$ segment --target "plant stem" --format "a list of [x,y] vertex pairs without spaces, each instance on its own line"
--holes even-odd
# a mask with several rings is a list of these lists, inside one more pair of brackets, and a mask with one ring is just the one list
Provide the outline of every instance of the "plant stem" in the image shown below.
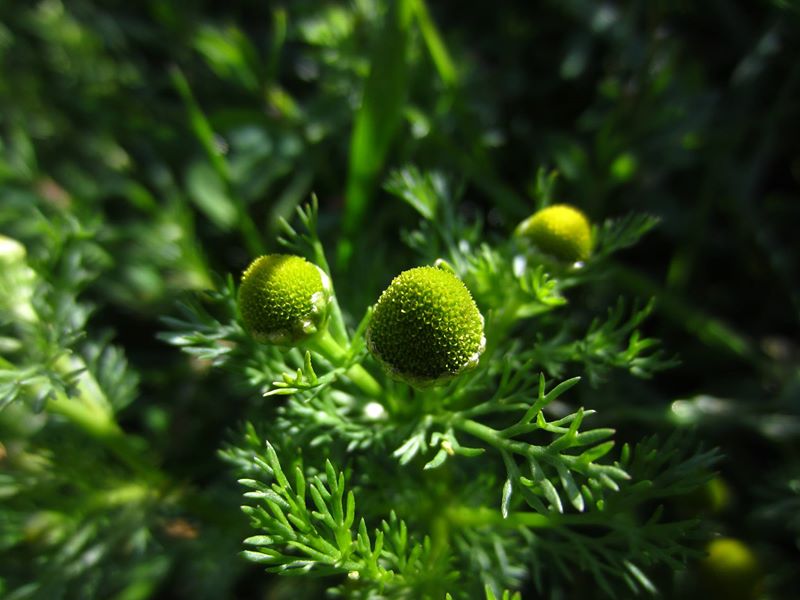
[[118,425],[110,413],[98,406],[94,406],[80,398],[70,398],[65,395],[60,395],[48,403],[48,411],[63,416],[89,436],[99,442],[115,455],[118,459],[146,481],[153,485],[161,485],[166,482],[164,475],[146,461],[142,455],[140,450]]
[[459,527],[479,527],[488,526],[494,528],[502,527],[511,528],[522,527],[536,529],[585,526],[590,527],[603,527],[609,529],[614,529],[613,523],[603,514],[586,513],[570,514],[551,513],[547,514],[526,511],[512,512],[504,518],[498,509],[486,507],[451,506],[444,515],[452,525]]
[[723,322],[708,315],[693,306],[681,297],[663,288],[651,278],[637,271],[615,263],[611,272],[617,283],[638,294],[653,296],[657,297],[660,313],[676,323],[708,345],[724,349],[760,368],[764,368],[764,360],[748,340],[739,332]]
[[[319,354],[336,366],[343,366],[349,357],[348,353],[332,336],[326,328],[305,343],[307,348]],[[383,389],[380,383],[358,363],[349,367],[346,372],[346,376],[358,387],[369,396],[380,398],[383,394]]]
[[[48,411],[63,416],[89,436],[102,444],[122,462],[151,486],[161,486],[167,483],[167,477],[148,460],[133,438],[125,433],[116,422],[110,403],[93,376],[88,371],[84,371],[78,376],[76,397],[70,397],[61,392],[47,404]],[[84,362],[75,356],[64,355],[55,362],[54,367],[60,374],[65,375],[85,367]]]
[[85,507],[91,510],[106,510],[121,506],[140,504],[144,503],[154,498],[155,492],[147,485],[140,482],[123,483],[114,489],[99,491],[87,498],[85,502]]
[[538,453],[536,451],[537,447],[531,445],[505,438],[496,430],[476,421],[457,416],[450,421],[451,425],[487,443],[496,448],[506,450],[524,456],[528,457]]
[[446,515],[449,522],[454,525],[461,527],[479,527],[483,526],[515,528],[519,527],[536,528],[549,528],[557,526],[559,518],[555,515],[548,515],[530,512],[519,512],[511,513],[504,519],[499,510],[486,507],[477,507],[455,506],[448,509]]

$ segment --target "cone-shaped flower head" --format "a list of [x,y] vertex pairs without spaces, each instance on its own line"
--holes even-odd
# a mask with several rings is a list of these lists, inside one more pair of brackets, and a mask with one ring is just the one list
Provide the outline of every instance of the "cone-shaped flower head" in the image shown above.
[[393,377],[421,387],[443,383],[465,370],[476,366],[485,347],[484,320],[467,288],[459,278],[451,272],[436,267],[418,267],[403,272],[394,279],[377,301],[367,333],[367,343],[370,351]]
[[571,263],[587,259],[591,253],[592,245],[592,239],[590,223],[583,213],[570,205],[558,204],[541,209],[520,224],[516,234],[528,237],[540,250],[563,261]]
[[326,274],[315,265],[298,256],[277,254],[270,254],[255,259],[244,272],[238,294],[239,311],[245,328],[258,342],[286,345],[292,345],[312,335],[324,326],[327,317],[331,294],[330,281]]

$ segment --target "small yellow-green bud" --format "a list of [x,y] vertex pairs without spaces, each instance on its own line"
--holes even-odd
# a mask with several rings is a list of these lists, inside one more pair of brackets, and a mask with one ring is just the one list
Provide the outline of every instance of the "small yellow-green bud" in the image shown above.
[[0,235],[0,263],[7,265],[20,263],[26,259],[26,249],[21,243],[14,239],[1,234]]
[[708,556],[701,562],[701,582],[705,592],[712,598],[724,598],[728,600],[753,600],[758,597],[762,581],[761,567],[757,558],[750,548],[742,542],[733,538],[718,538],[711,541],[707,548]]
[[285,345],[292,345],[316,333],[325,325],[331,296],[331,286],[328,276],[315,265],[298,256],[277,254],[270,254],[255,259],[244,271],[238,295],[239,312],[245,329],[259,342]]
[[38,317],[33,307],[32,302],[37,279],[34,271],[28,266],[25,247],[15,239],[0,234],[0,312],[7,312],[15,318],[30,323],[37,321]]
[[556,204],[539,210],[520,224],[517,229],[517,234],[528,238],[542,251],[555,257],[560,260],[571,263],[588,259],[592,249],[592,236],[590,223],[583,213],[570,205],[562,204]]
[[705,515],[715,515],[723,512],[730,507],[732,500],[732,492],[728,484],[719,476],[715,476],[700,487],[689,493],[676,498],[676,508],[682,517],[689,518]]
[[484,320],[469,291],[461,280],[449,271],[433,267],[418,267],[403,272],[394,279],[378,300],[367,331],[367,344],[370,351],[393,377],[421,387],[443,383],[467,369],[475,367],[485,347]]

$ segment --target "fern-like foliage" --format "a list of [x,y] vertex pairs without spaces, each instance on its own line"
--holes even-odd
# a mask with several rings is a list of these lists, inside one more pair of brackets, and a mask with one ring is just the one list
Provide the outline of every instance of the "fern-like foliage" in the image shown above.
[[267,570],[286,575],[306,575],[319,576],[345,574],[348,581],[343,587],[359,596],[368,589],[382,596],[397,598],[432,597],[433,590],[444,589],[454,576],[444,563],[438,570],[430,538],[417,541],[409,538],[408,526],[393,513],[371,534],[364,519],[357,517],[355,493],[347,489],[344,474],[327,461],[323,472],[310,478],[305,475],[302,464],[298,461],[287,477],[273,446],[268,443],[260,455],[253,456],[253,462],[262,479],[240,479],[240,483],[248,489],[244,496],[256,504],[242,507],[259,533],[245,540],[245,544],[253,549],[243,551],[248,560],[267,565]]
[[[138,582],[139,577],[150,578],[152,589],[164,576],[170,564],[154,550],[151,537],[162,504],[165,480],[133,438],[125,435],[114,416],[138,395],[138,377],[129,367],[123,351],[111,342],[110,334],[87,332],[91,307],[82,301],[81,294],[108,263],[108,257],[93,243],[91,233],[69,219],[51,223],[42,216],[35,221],[46,233],[52,252],[46,259],[36,259],[42,239],[34,235],[29,251],[13,239],[3,238],[5,252],[0,273],[0,438],[1,459],[0,559],[6,589],[3,597],[17,600],[104,596]],[[136,565],[136,569],[119,569],[120,564]]]
[[[386,188],[416,209],[423,218],[420,230],[405,237],[425,257],[445,259],[468,285],[486,318],[487,348],[478,366],[441,387],[418,390],[384,376],[365,350],[364,333],[371,317],[368,309],[353,330],[341,306],[334,305],[330,334],[341,349],[333,356],[312,343],[292,349],[254,344],[238,325],[231,279],[219,290],[183,306],[184,317],[165,321],[173,329],[161,338],[225,371],[232,378],[247,382],[264,413],[222,452],[247,487],[245,509],[257,534],[247,539],[244,556],[277,574],[337,577],[336,592],[351,598],[497,598],[530,584],[546,595],[581,571],[606,595],[656,589],[647,571],[660,564],[675,568],[692,555],[696,523],[666,520],[658,504],[702,484],[717,456],[712,452],[681,453],[680,445],[669,440],[658,453],[654,439],[615,454],[614,428],[590,425],[597,412],[576,402],[580,376],[564,378],[565,373],[581,372],[596,387],[615,369],[643,378],[674,363],[640,329],[654,306],[617,303],[601,316],[573,304],[573,289],[592,284],[614,250],[627,246],[653,226],[654,220],[633,218],[601,227],[597,255],[580,268],[562,266],[515,240],[485,241],[479,224],[466,222],[458,213],[445,178],[410,168],[392,174]],[[329,270],[319,235],[316,200],[297,212],[302,229],[283,222],[283,244]],[[552,195],[553,178],[543,178],[543,192]],[[563,318],[570,310],[581,310],[581,318]],[[374,378],[366,389],[358,383],[363,376]]]

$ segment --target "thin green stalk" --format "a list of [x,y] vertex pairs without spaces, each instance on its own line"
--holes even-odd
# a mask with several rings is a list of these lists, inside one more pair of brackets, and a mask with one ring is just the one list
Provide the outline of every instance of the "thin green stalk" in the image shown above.
[[225,190],[232,202],[237,214],[237,224],[248,251],[253,256],[258,256],[265,253],[265,246],[254,222],[248,213],[246,205],[235,189],[226,158],[219,150],[214,140],[215,135],[210,122],[198,103],[186,78],[178,67],[173,67],[170,72],[173,84],[185,104],[191,128],[204,150],[212,167],[225,186]]
[[452,525],[467,528],[471,527],[514,528],[522,527],[534,529],[552,529],[562,527],[602,527],[613,529],[613,525],[605,514],[591,513],[566,514],[558,513],[550,513],[546,514],[526,511],[510,512],[507,517],[503,517],[501,512],[495,508],[486,507],[450,506],[445,515]]
[[[166,483],[167,477],[147,460],[133,438],[125,433],[116,422],[109,401],[92,375],[87,371],[83,371],[77,382],[77,397],[70,397],[62,392],[49,402],[47,406],[49,412],[63,416],[89,436],[98,441],[133,471],[151,485],[160,486]],[[64,354],[54,364],[55,369],[62,375],[66,376],[85,366],[82,360]]]
[[456,416],[450,422],[451,425],[487,443],[496,448],[509,451],[520,455],[529,457],[533,455],[534,451],[537,447],[503,437],[498,431],[479,422],[464,418],[460,416]]
[[58,414],[64,417],[90,437],[99,442],[111,452],[123,463],[143,479],[151,484],[159,486],[166,482],[166,477],[143,457],[140,450],[133,441],[119,426],[114,420],[113,415],[99,407],[80,398],[71,398],[62,394],[48,403],[48,410],[52,413]]
[[[162,503],[176,503],[205,522],[228,528],[236,526],[238,521],[226,518],[216,503],[211,502],[174,481],[153,463],[135,438],[128,434],[118,425],[105,397],[92,376],[84,371],[78,387],[78,397],[70,397],[62,393],[47,403],[48,412],[62,416],[91,439],[95,440],[115,456],[119,461],[130,469],[139,479],[94,497],[98,507],[104,506],[108,508],[124,504],[133,504],[146,501],[151,497]],[[57,370],[65,374],[77,368],[75,362],[64,356],[55,365]]]
[[647,276],[617,263],[610,273],[617,283],[636,293],[657,297],[661,314],[680,325],[706,343],[726,350],[758,366],[763,362],[755,349],[745,337],[728,325],[696,308],[686,301],[664,289],[656,282]]
[[[307,348],[319,354],[336,366],[342,366],[349,357],[348,353],[333,337],[327,329],[305,342]],[[346,372],[347,377],[358,387],[369,396],[378,398],[383,395],[383,389],[380,383],[367,371],[361,365],[355,364],[348,368]]]
[[286,40],[288,27],[288,17],[287,10],[282,7],[278,7],[273,10],[272,18],[273,16],[271,43],[270,45],[269,60],[266,71],[266,79],[270,85],[278,83],[278,78],[281,53]]
[[414,11],[420,31],[439,75],[442,80],[449,89],[457,86],[459,82],[458,72],[445,44],[430,14],[425,0],[417,0],[414,4]]
[[361,105],[356,113],[351,137],[349,163],[345,196],[346,200],[342,221],[342,234],[337,250],[337,264],[341,267],[347,266],[355,249],[354,240],[363,226],[380,172],[384,165],[389,150],[403,119],[403,110],[408,93],[410,66],[408,50],[415,4],[412,0],[399,0],[389,5],[383,28],[376,40],[370,59],[370,72],[365,82]]
[[106,510],[121,506],[140,504],[154,498],[155,494],[154,490],[148,485],[141,482],[127,482],[109,490],[102,490],[95,493],[85,500],[84,507],[90,510]]
[[550,515],[528,512],[519,512],[511,513],[504,519],[499,510],[486,507],[479,507],[453,506],[448,509],[446,516],[450,523],[459,527],[480,527],[484,526],[514,528],[520,527],[533,528],[550,528],[558,526],[560,520],[557,515]]
[[[331,270],[325,254],[323,245],[317,238],[313,245],[314,256],[317,266],[327,273],[331,280],[331,313],[329,326],[332,330],[334,339],[340,343],[349,343],[349,338],[345,324],[344,317],[335,292]],[[317,199],[315,195],[312,199],[316,206]]]

